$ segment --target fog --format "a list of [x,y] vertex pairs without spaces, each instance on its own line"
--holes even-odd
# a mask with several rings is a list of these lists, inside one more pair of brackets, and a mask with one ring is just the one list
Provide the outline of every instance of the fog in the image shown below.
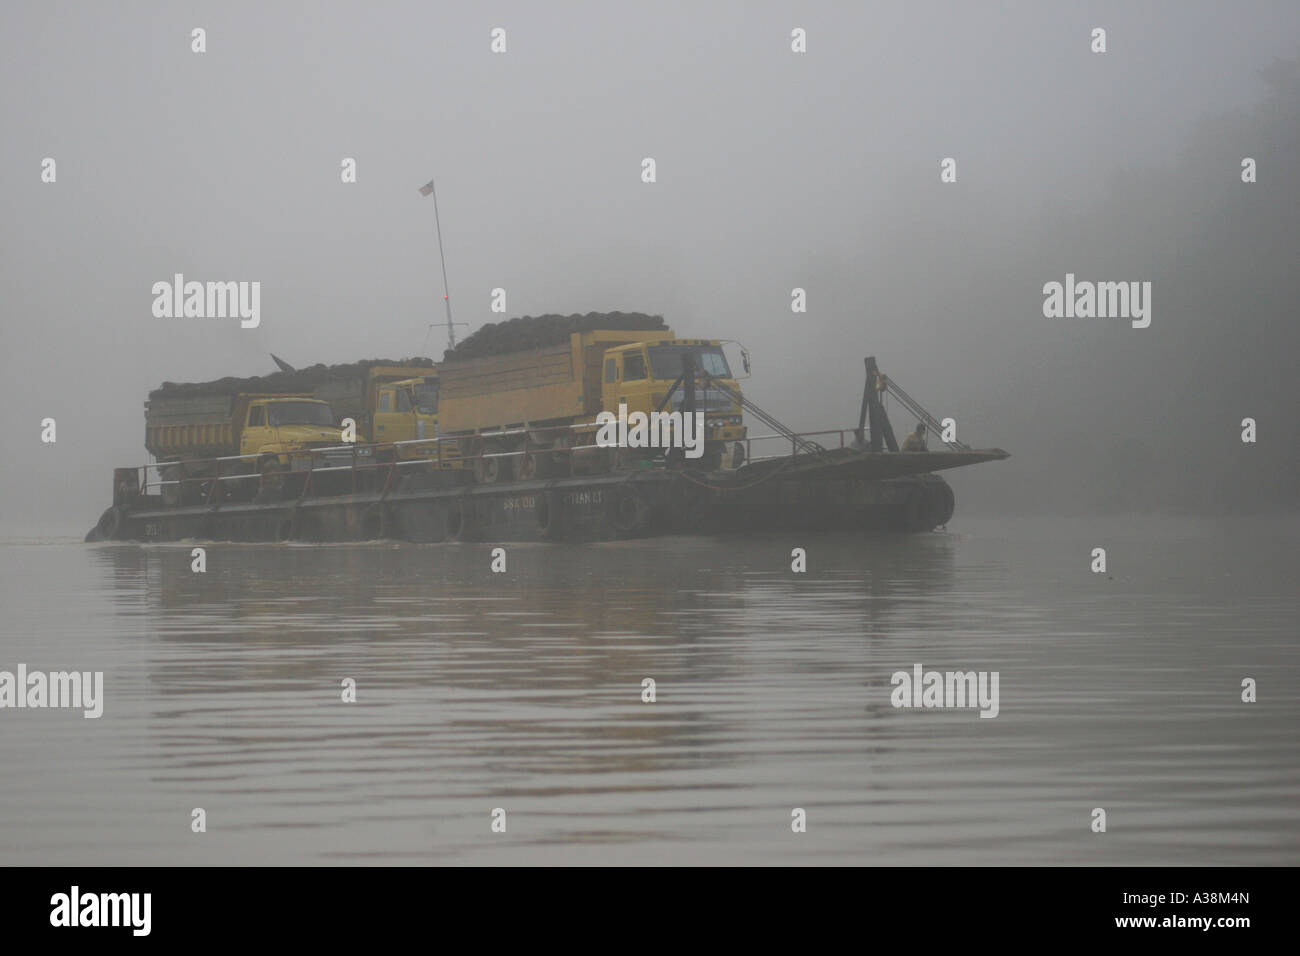
[[[111,501],[111,468],[144,462],[142,401],[160,383],[272,372],[271,351],[296,365],[440,353],[446,344],[433,203],[416,190],[435,176],[457,334],[511,315],[623,310],[661,313],[682,336],[742,340],[754,359],[746,394],[801,430],[854,425],[867,354],[973,447],[1005,447],[1013,458],[950,473],[962,513],[1242,513],[1294,508],[1298,465],[1295,281],[1300,255],[1300,9],[1293,2],[1027,3],[500,3],[50,4],[23,1],[0,10],[0,168],[3,424],[10,439],[0,492],[0,534],[83,533]],[[261,281],[261,325],[245,330],[236,319],[154,318],[151,286],[178,273],[195,280]],[[1152,325],[1139,330],[1122,318],[1045,318],[1043,286],[1070,273],[1082,280],[1152,282]],[[490,312],[492,289],[506,289],[507,316]],[[1244,417],[1258,421],[1258,443],[1240,441]],[[1258,161],[1258,182],[1242,183],[1242,158]],[[492,28],[506,30],[507,53],[490,52]],[[939,182],[943,158],[956,159],[957,182]],[[356,159],[357,183],[340,182],[343,158]],[[191,53],[192,28],[206,29],[207,52]],[[657,183],[641,182],[642,158],[656,159]],[[1090,51],[1092,28],[1106,29],[1107,52]],[[807,30],[807,53],[791,52],[793,28]],[[807,313],[791,312],[793,288],[807,290]],[[44,418],[57,420],[57,442],[39,440]],[[41,182],[43,158],[57,161],[57,182]]]

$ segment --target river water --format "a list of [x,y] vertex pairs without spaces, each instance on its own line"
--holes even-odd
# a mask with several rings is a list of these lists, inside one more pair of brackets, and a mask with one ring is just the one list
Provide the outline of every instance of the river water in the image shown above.
[[[7,864],[691,863],[954,864],[1294,864],[1300,861],[1300,723],[1296,521],[1199,523],[1144,518],[1076,521],[957,519],[951,532],[902,537],[796,536],[673,538],[591,545],[507,545],[503,573],[496,573],[489,545],[206,545],[206,573],[191,571],[191,546],[10,539],[0,544],[4,622],[0,669],[104,671],[104,716],[85,720],[79,710],[0,709],[0,862]],[[975,709],[893,708],[891,674],[924,669],[999,672],[999,716],[983,720]],[[1094,547],[1107,549],[1107,573],[1090,571]],[[793,547],[807,550],[807,572],[791,572]],[[1245,677],[1257,680],[1258,702],[1240,700]],[[206,833],[191,832],[193,808],[206,811]],[[1093,808],[1106,810],[1106,833],[1092,832]],[[806,833],[791,832],[794,808],[806,811]],[[494,809],[505,810],[505,833],[491,830]],[[343,702],[344,679],[355,680],[356,702]],[[643,702],[643,679],[655,680],[655,702]]]

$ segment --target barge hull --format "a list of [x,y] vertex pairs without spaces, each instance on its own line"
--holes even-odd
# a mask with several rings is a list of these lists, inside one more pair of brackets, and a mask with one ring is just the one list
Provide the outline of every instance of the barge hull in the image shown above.
[[613,540],[667,534],[709,534],[776,530],[920,532],[946,524],[953,512],[953,495],[946,481],[932,473],[880,480],[858,477],[773,475],[752,484],[736,480],[715,484],[707,476],[665,471],[644,472],[493,485],[449,486],[437,476],[412,476],[397,492],[311,497],[291,500],[166,507],[159,496],[140,496],[107,510],[85,540],[179,541],[188,539],[246,542],[338,542],[388,539],[413,542],[469,541],[496,542]]

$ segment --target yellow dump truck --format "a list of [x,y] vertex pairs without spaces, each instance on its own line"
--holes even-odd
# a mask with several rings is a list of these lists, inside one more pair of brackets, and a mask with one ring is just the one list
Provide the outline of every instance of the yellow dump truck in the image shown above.
[[[302,453],[316,449],[337,448],[344,443],[342,431],[335,423],[330,406],[307,393],[287,394],[229,393],[225,394],[154,397],[145,403],[146,448],[159,461],[164,497],[169,503],[189,503],[203,498],[207,490],[195,480],[223,475],[258,475],[272,483],[280,473],[311,468],[313,457]],[[213,459],[248,456],[239,461],[217,463]],[[255,492],[257,482],[244,482]]]
[[689,355],[698,379],[693,389],[696,410],[705,414],[704,468],[733,467],[743,460],[744,425],[741,406],[733,395],[706,385],[702,372],[738,396],[739,390],[719,340],[679,339],[668,328],[596,330],[570,332],[562,343],[533,349],[457,360],[451,352],[439,368],[438,424],[441,436],[457,436],[460,455],[474,459],[476,476],[483,483],[631,467],[657,453],[653,450],[591,449],[598,432],[596,417],[600,412],[619,413],[681,412],[686,396],[683,356]]
[[[367,368],[359,368],[355,374],[319,383],[312,394],[315,398],[328,403],[338,423],[350,418],[356,425],[357,442],[396,443],[435,438],[437,429],[439,380],[436,371],[426,366],[404,365],[374,365]],[[437,447],[431,440],[428,444],[395,445],[396,455],[399,459],[437,459]]]

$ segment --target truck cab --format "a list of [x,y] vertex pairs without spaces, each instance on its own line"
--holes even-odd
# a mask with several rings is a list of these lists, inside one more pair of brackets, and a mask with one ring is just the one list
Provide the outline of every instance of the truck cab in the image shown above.
[[740,403],[720,389],[708,387],[699,373],[704,373],[737,395],[741,393],[719,341],[691,339],[661,339],[612,347],[605,350],[602,377],[602,408],[617,415],[620,405],[626,405],[629,413],[640,411],[649,414],[663,405],[662,411],[681,411],[685,395],[682,385],[673,386],[683,371],[683,356],[689,354],[696,370],[695,409],[705,414],[706,442],[738,442],[747,437]]
[[265,471],[268,466],[284,470],[300,470],[310,466],[306,456],[290,454],[318,447],[338,446],[342,444],[343,431],[336,424],[329,404],[306,396],[250,397],[240,423],[239,454],[258,457],[259,469]]
[[[402,380],[379,383],[375,389],[372,440],[376,442],[403,442],[437,438],[438,378],[436,374]],[[398,445],[398,457],[402,459],[436,459],[439,455],[437,445],[431,441],[427,444]]]

